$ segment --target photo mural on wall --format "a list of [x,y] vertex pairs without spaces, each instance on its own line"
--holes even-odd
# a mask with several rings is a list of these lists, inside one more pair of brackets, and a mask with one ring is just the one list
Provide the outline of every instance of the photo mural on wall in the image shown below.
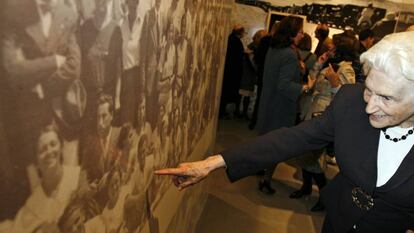
[[205,127],[216,118],[226,46],[231,0],[196,1],[192,0],[89,0],[6,0],[1,3],[2,12],[1,16],[0,139],[1,166],[0,177],[0,232],[27,233],[81,232],[120,233],[159,232],[159,223],[153,213],[170,184],[169,180],[152,176],[155,168],[175,166],[189,157],[204,133]]

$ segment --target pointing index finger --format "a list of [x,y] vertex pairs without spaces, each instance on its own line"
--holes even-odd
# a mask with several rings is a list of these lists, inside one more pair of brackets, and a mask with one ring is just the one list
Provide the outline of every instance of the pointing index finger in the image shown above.
[[168,168],[166,169],[156,170],[154,173],[157,175],[184,175],[184,171],[180,168]]

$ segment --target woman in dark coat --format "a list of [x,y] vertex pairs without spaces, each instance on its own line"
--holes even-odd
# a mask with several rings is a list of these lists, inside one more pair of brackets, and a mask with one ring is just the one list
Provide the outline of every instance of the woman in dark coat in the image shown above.
[[227,50],[225,64],[223,80],[221,99],[220,106],[220,112],[219,110],[220,117],[224,117],[226,114],[226,108],[227,104],[232,103],[236,104],[236,112],[237,112],[241,97],[239,93],[239,89],[242,76],[243,67],[244,49],[243,45],[240,39],[244,36],[245,32],[244,28],[239,25],[235,25],[232,32],[229,36],[228,41]]
[[[260,101],[256,128],[260,136],[278,128],[294,126],[296,117],[298,100],[302,93],[308,90],[313,84],[307,84],[303,85],[300,83],[301,77],[301,66],[296,46],[303,36],[303,19],[298,17],[288,16],[281,21],[275,33],[272,37],[269,50],[266,56],[263,78],[263,88]],[[259,190],[272,194],[276,191],[270,186],[273,172],[276,166],[276,164],[266,170],[265,174],[259,185]],[[313,83],[313,80],[308,81]]]

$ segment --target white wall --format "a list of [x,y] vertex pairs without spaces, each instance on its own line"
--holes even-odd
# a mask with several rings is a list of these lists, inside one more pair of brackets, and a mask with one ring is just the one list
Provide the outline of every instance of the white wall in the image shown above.
[[370,3],[373,3],[374,7],[386,8],[391,11],[398,11],[402,6],[404,10],[413,10],[414,6],[414,0],[379,0],[381,1],[373,0],[374,1],[366,0],[316,0],[312,1],[300,0],[266,0],[274,5],[289,6],[293,4],[300,5],[316,3],[323,4],[334,4],[332,5],[341,4],[351,4],[355,5],[366,6]]
[[[402,11],[414,11],[414,0],[382,0],[378,1],[360,0],[317,0],[313,1],[297,0],[266,0],[276,6],[290,6],[294,4],[300,6],[306,4],[318,3],[321,4],[331,4],[335,5],[342,4],[351,4],[363,6],[367,6],[369,3],[373,3],[374,7],[377,7],[387,9],[387,13]],[[235,4],[232,14],[232,24],[240,23],[245,27],[248,34],[242,41],[246,45],[251,42],[251,38],[258,29],[266,28],[267,20],[267,13],[257,7],[240,4]],[[318,41],[314,36],[314,32],[316,25],[311,23],[305,23],[304,27],[304,31],[311,35],[313,39],[312,44],[313,50],[316,46]],[[330,36],[342,32],[340,29],[330,28]]]
[[[245,47],[252,41],[252,37],[256,31],[262,29],[267,28],[266,23],[267,25],[267,18],[268,14],[261,9],[257,7],[247,5],[239,4],[235,4],[232,14],[232,18],[231,21],[233,25],[238,23],[243,25],[248,33],[242,40]],[[317,25],[312,23],[304,23],[304,32],[307,32],[312,38],[312,45],[314,51],[318,42],[314,34],[315,29]],[[341,32],[343,31],[339,29],[331,28],[330,31],[330,36]]]

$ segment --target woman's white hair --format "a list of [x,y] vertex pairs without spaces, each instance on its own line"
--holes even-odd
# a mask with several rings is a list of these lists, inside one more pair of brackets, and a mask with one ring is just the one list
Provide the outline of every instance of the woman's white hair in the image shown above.
[[386,36],[366,52],[361,55],[360,59],[364,66],[365,73],[368,73],[371,69],[375,69],[384,73],[391,77],[402,76],[409,80],[414,81],[414,31],[407,32],[396,33]]

